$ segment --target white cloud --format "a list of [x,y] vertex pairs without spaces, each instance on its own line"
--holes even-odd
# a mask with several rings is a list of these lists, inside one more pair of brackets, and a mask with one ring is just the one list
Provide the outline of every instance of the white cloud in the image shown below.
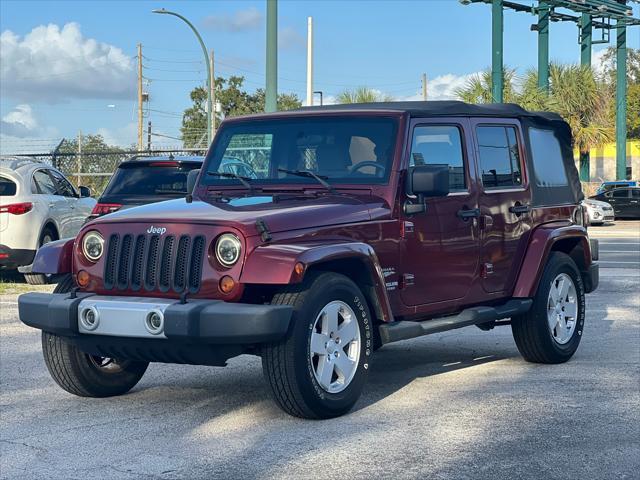
[[278,33],[278,47],[281,49],[287,50],[304,49],[306,46],[306,38],[295,29],[292,27],[285,27],[280,29]]
[[256,7],[252,7],[245,10],[240,10],[231,15],[211,15],[206,17],[203,21],[203,25],[207,28],[229,32],[238,32],[254,30],[261,28],[263,23],[263,15]]
[[604,48],[597,51],[592,52],[592,59],[591,64],[594,71],[596,75],[603,75],[606,67],[611,67],[611,65],[607,65],[607,62],[605,62],[605,55],[608,49]]
[[455,93],[457,89],[462,87],[467,83],[469,79],[478,74],[479,72],[468,74],[463,75],[447,74],[435,77],[427,82],[428,90],[428,100],[453,100],[457,99]]
[[0,36],[0,50],[2,54],[0,65],[1,92],[3,96],[29,101],[40,100],[56,102],[72,98],[133,98],[135,91],[135,73],[133,60],[117,47],[83,36],[77,23],[68,23],[61,28],[54,24],[38,26],[22,38],[9,30],[4,30]]
[[[132,145],[137,144],[137,125],[135,122],[131,122],[121,127],[113,129],[103,128],[99,128],[96,133],[102,136],[107,144],[124,147],[129,147]],[[144,139],[146,143],[146,132],[145,130]]]
[[20,104],[2,118],[0,122],[0,133],[5,135],[19,138],[33,136],[38,126],[37,122],[33,115],[31,106],[27,104]]

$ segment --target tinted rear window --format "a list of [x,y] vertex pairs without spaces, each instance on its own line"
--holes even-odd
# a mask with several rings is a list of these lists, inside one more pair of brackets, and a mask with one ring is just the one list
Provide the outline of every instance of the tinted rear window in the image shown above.
[[0,196],[15,196],[17,188],[16,184],[10,179],[4,177],[0,177]]
[[103,195],[149,196],[178,196],[186,194],[186,185],[188,172],[201,167],[199,163],[190,163],[177,166],[160,166],[145,164],[133,165],[129,164],[121,166],[117,169]]

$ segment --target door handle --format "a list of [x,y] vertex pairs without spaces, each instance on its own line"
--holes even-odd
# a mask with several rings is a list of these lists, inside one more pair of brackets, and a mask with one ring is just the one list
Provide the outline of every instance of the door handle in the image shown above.
[[480,217],[480,210],[481,209],[478,208],[474,209],[462,209],[457,212],[457,216],[463,220],[466,221],[472,218],[476,218]]
[[509,209],[510,212],[516,214],[516,215],[520,215],[525,213],[529,213],[531,209],[530,205],[525,205],[518,204],[511,206]]

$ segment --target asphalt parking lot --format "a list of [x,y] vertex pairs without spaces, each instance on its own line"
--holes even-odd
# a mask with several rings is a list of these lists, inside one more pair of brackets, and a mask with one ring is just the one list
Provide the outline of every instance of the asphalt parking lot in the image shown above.
[[376,353],[365,393],[350,415],[329,421],[305,421],[286,416],[270,400],[258,358],[245,356],[232,360],[227,368],[198,367],[154,364],[131,394],[111,399],[82,399],[63,392],[51,381],[41,357],[39,332],[23,326],[17,319],[16,294],[0,295],[0,371],[1,375],[0,478],[110,479],[169,478],[401,478],[572,479],[637,478],[640,467],[640,222],[625,222],[615,227],[596,227],[589,232],[601,240],[601,285],[588,299],[587,321],[581,346],[570,363],[555,366],[527,364],[520,357],[507,326],[484,332],[474,327],[390,345]]

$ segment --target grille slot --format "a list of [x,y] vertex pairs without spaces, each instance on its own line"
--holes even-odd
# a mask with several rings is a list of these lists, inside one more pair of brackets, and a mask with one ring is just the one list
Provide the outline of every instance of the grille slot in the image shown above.
[[131,279],[131,288],[134,290],[138,290],[142,287],[143,275],[143,267],[146,241],[146,237],[143,235],[138,235],[136,239],[133,258],[133,265]]
[[205,257],[206,239],[201,235],[193,237],[186,235],[178,236],[141,235],[126,234],[122,236],[113,233],[108,240],[104,279],[104,288],[108,290],[112,289],[137,291],[143,288],[148,291],[158,290],[163,292],[172,291],[178,293],[186,292],[195,293],[200,289],[203,262]]
[[174,281],[174,290],[181,292],[185,289],[186,285],[187,271],[189,267],[188,262],[188,257],[191,240],[188,236],[183,236],[179,239],[176,258]]
[[169,289],[170,285],[171,275],[171,269],[173,257],[173,252],[175,240],[175,237],[169,236],[164,239],[163,249],[162,252],[160,274],[160,279],[159,283],[160,289],[165,291]]
[[119,243],[119,239],[118,235],[114,234],[109,237],[109,244],[107,252],[107,258],[105,264],[105,269],[104,280],[105,288],[109,289],[113,288],[115,282],[117,267],[117,255]]
[[197,236],[194,240],[191,257],[189,275],[189,292],[195,292],[199,290],[201,282],[202,264],[204,256],[205,242],[205,238],[202,236]]
[[124,235],[119,256],[119,261],[117,269],[117,289],[126,289],[129,282],[129,275],[132,257],[131,254],[133,239],[132,235]]

